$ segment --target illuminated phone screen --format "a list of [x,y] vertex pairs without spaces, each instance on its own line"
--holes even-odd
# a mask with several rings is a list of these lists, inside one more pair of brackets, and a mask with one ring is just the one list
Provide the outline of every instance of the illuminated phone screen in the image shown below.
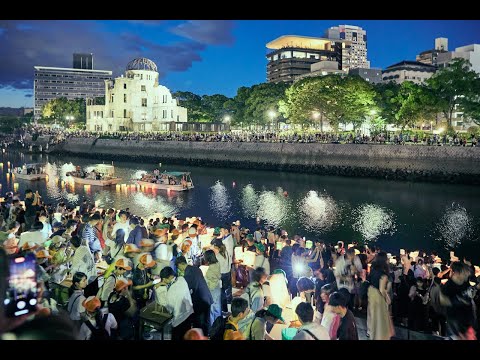
[[9,271],[8,288],[4,303],[6,315],[10,317],[20,316],[35,311],[37,303],[37,295],[36,266],[35,268],[36,261],[34,253],[30,253],[23,257],[10,258]]

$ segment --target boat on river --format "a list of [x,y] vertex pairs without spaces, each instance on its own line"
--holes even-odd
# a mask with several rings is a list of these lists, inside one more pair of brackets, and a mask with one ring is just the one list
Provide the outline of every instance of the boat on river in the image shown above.
[[172,171],[165,171],[161,173],[155,170],[153,174],[144,174],[141,179],[137,180],[137,184],[143,187],[148,188],[164,190],[177,191],[187,191],[194,188],[193,180],[192,180],[190,172]]
[[36,163],[32,164],[25,164],[21,167],[17,167],[13,169],[12,174],[14,174],[16,178],[25,180],[34,181],[46,179],[48,175],[45,172],[44,164]]
[[92,171],[82,171],[78,165],[76,171],[72,172],[68,172],[66,175],[71,177],[75,183],[83,185],[101,186],[102,187],[115,185],[119,183],[122,179],[115,176],[114,165],[96,164]]

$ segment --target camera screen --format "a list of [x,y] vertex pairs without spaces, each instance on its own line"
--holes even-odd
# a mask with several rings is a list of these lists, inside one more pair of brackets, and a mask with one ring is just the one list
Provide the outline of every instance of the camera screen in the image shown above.
[[35,310],[37,303],[37,291],[36,270],[35,266],[36,262],[35,255],[31,253],[23,257],[10,258],[8,289],[5,299],[5,307],[6,315],[12,317],[27,314]]

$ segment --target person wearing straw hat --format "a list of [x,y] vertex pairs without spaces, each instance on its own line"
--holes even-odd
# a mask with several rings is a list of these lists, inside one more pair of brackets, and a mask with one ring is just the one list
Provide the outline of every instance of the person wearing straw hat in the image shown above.
[[[80,340],[94,340],[92,336],[94,333],[97,334],[99,330],[105,330],[109,337],[111,336],[113,330],[117,329],[118,324],[115,318],[112,314],[108,313],[104,313],[101,309],[101,300],[94,296],[90,296],[83,301],[82,304],[85,309],[86,318],[85,322],[81,325],[79,335]],[[107,340],[104,337],[103,340]]]
[[118,280],[125,275],[126,271],[130,271],[132,268],[128,265],[128,260],[124,258],[121,258],[115,261],[115,269],[110,275],[104,282],[97,295],[97,297],[101,300],[102,304],[106,303],[110,295],[114,290],[117,280]]
[[132,281],[121,278],[116,281],[114,289],[107,300],[107,304],[109,313],[113,314],[118,324],[118,334],[121,339],[133,339],[134,335],[134,330],[133,317],[136,312],[136,304],[128,288],[132,285]]
[[133,280],[133,296],[137,303],[138,309],[141,309],[146,306],[146,304],[150,297],[150,291],[153,286],[151,270],[155,265],[156,267],[156,262],[153,258],[150,253],[145,253],[140,256],[138,265],[134,269],[132,278]]

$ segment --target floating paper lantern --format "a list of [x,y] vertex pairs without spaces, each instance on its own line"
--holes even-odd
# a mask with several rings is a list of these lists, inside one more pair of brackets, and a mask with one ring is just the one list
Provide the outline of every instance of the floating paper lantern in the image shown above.
[[238,261],[242,260],[243,262],[243,253],[244,255],[243,248],[240,246],[236,247],[235,246],[234,253],[235,259]]
[[243,255],[243,265],[249,266],[250,267],[254,267],[255,263],[256,253],[251,251],[245,251]]

